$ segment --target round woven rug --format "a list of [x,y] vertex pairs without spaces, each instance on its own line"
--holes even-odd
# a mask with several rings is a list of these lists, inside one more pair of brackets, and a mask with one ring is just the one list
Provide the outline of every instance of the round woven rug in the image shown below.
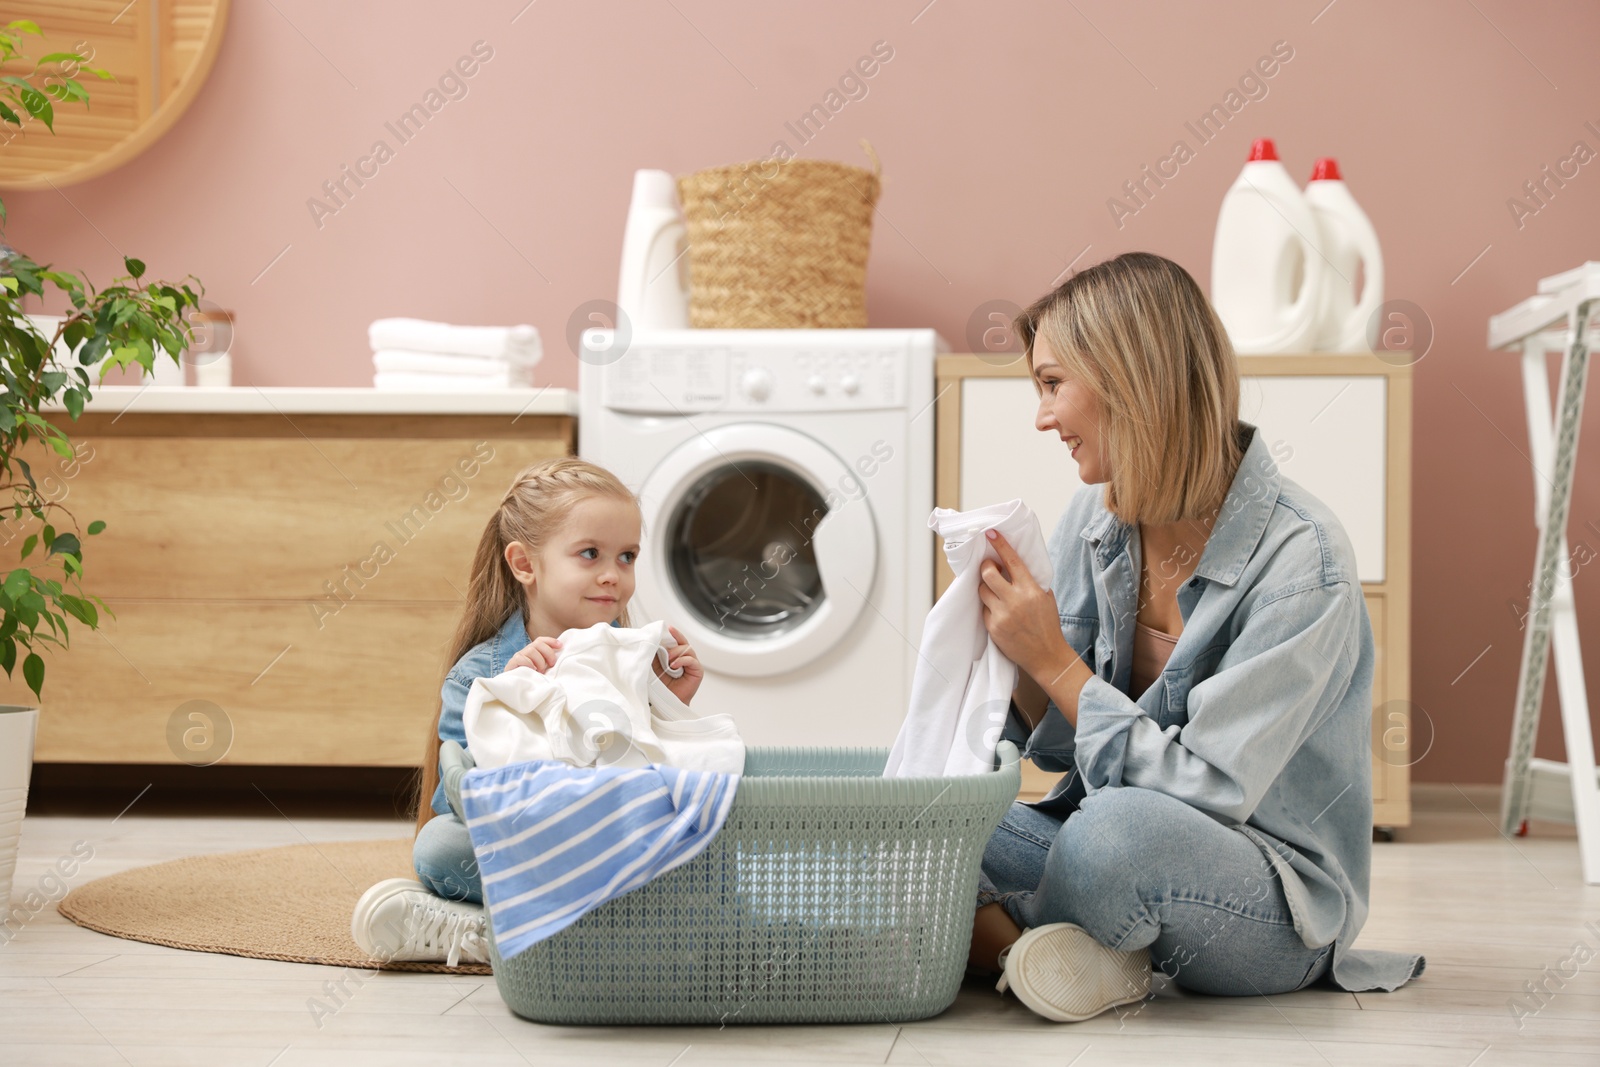
[[56,909],[75,924],[109,935],[189,950],[363,969],[481,974],[492,974],[489,964],[465,962],[452,969],[442,962],[372,961],[358,948],[350,933],[352,912],[361,894],[374,883],[390,877],[416,878],[411,863],[412,839],[306,844],[186,858],[120,872],[73,888]]

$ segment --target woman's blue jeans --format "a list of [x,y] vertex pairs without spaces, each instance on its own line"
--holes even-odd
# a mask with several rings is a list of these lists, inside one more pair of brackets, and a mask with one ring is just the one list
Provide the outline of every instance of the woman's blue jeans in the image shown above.
[[434,894],[443,898],[481,904],[483,900],[481,879],[468,829],[452,811],[435,816],[425,823],[414,842],[413,863],[418,880]]
[[1083,928],[1102,944],[1116,950],[1149,949],[1152,967],[1189,991],[1220,995],[1276,994],[1305,988],[1323,976],[1331,964],[1333,945],[1307,949],[1296,932],[1283,888],[1266,856],[1251,839],[1179,799],[1141,787],[1113,787],[1088,795],[1065,820],[1015,802],[986,846],[980,878],[979,907],[997,900],[1022,929],[1066,921]]

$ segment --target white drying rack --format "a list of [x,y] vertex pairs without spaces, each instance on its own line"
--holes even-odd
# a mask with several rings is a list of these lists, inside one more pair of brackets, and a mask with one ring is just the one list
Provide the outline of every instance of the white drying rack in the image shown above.
[[[1600,885],[1600,796],[1572,584],[1566,533],[1588,369],[1591,321],[1600,308],[1600,262],[1591,261],[1576,269],[1540,281],[1536,295],[1489,320],[1489,348],[1520,350],[1535,489],[1535,521],[1539,531],[1529,609],[1524,622],[1524,641],[1511,743],[1502,791],[1501,828],[1504,834],[1525,834],[1529,817],[1577,824],[1584,882]],[[1552,641],[1567,763],[1533,757]],[[1547,352],[1561,350],[1563,357],[1554,422],[1548,400]]]

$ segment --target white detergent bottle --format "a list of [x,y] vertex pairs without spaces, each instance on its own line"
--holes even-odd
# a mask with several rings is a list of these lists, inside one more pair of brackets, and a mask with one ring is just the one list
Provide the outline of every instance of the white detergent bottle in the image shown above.
[[1323,286],[1313,347],[1319,351],[1346,352],[1371,351],[1373,339],[1368,336],[1368,328],[1383,302],[1384,274],[1379,244],[1373,226],[1342,180],[1336,159],[1318,158],[1304,194],[1317,221],[1317,239],[1321,255],[1328,267]]
[[1241,174],[1224,197],[1215,232],[1210,298],[1238,354],[1310,352],[1326,265],[1311,242],[1317,226],[1305,196],[1279,160],[1272,139],[1257,139]]
[[675,179],[666,170],[637,170],[624,235],[617,303],[632,329],[685,329],[689,327],[689,271],[686,228],[678,205]]

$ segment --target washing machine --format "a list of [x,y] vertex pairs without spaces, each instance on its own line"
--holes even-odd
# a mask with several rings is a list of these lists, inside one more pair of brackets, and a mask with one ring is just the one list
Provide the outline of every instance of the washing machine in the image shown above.
[[615,472],[640,498],[644,530],[630,615],[635,624],[662,619],[678,627],[696,649],[707,674],[692,704],[696,710],[734,715],[747,745],[891,745],[905,716],[923,623],[933,600],[934,536],[926,524],[933,505],[934,358],[949,347],[934,330],[590,330],[581,337],[579,454]]

